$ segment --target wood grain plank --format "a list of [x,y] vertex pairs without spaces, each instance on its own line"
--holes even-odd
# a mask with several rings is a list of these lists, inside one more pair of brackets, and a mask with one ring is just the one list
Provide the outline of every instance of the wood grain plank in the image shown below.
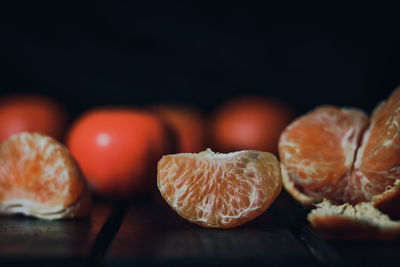
[[0,263],[6,263],[11,264],[39,262],[55,263],[88,261],[90,256],[92,245],[97,235],[110,213],[111,209],[109,205],[104,204],[94,206],[92,213],[90,218],[49,221],[19,216],[13,217],[0,217]]
[[308,226],[304,226],[300,234],[306,245],[320,261],[322,263],[331,266],[395,266],[399,266],[400,239],[390,240],[339,240],[334,238],[333,236],[318,232]]
[[106,262],[113,266],[120,266],[136,264],[142,264],[161,265],[166,264],[185,265],[190,264],[201,265],[205,264],[209,265],[230,264],[236,265],[269,264],[289,265],[294,263],[313,265],[317,263],[299,241],[268,212],[244,226],[230,230],[222,230],[206,229],[187,222],[181,218],[168,207],[157,205],[138,203],[130,207],[117,235],[106,258]]

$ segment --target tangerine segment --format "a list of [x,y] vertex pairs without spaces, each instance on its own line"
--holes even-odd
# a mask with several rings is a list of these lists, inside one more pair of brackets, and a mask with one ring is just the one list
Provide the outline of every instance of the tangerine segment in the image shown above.
[[157,177],[158,187],[163,197],[167,202],[179,215],[193,223],[210,228],[233,228],[252,220],[264,212],[272,203],[281,191],[282,184],[279,163],[275,156],[271,153],[252,150],[247,150],[225,154],[215,153],[208,149],[197,154],[185,153],[164,156],[158,163],[158,173]]
[[[356,109],[339,108],[331,106],[322,106],[301,117],[288,126],[282,134],[279,143],[279,152],[280,158],[286,170],[287,176],[287,180],[292,182],[291,186],[286,186],[289,183],[284,183],[285,187],[292,194],[309,196],[305,204],[321,201],[325,197],[330,199],[335,202],[340,202],[343,197],[346,183],[352,167],[357,147],[362,133],[368,124],[368,118],[364,113]],[[302,201],[299,196],[298,200]]]
[[317,204],[317,208],[311,211],[311,213],[306,217],[313,227],[319,230],[332,234],[332,236],[336,238],[353,239],[385,239],[392,238],[400,234],[400,222],[396,221],[392,221],[389,217],[373,207],[371,203],[367,202],[363,202],[353,206],[349,204],[338,205],[333,205],[327,200]]
[[375,109],[372,115],[370,126],[364,135],[362,143],[358,152],[354,166],[354,170],[351,177],[351,189],[346,196],[346,200],[352,203],[356,203],[362,201],[370,201],[375,196],[382,193],[386,190],[393,186],[394,183],[400,176],[400,88],[397,88],[386,101],[379,104]]
[[86,185],[82,178],[77,165],[65,147],[52,138],[38,133],[23,133],[14,135],[0,145],[0,213],[20,213],[41,218],[50,219],[55,219],[67,217],[72,217],[76,215],[82,215],[83,210],[87,211],[90,200]]

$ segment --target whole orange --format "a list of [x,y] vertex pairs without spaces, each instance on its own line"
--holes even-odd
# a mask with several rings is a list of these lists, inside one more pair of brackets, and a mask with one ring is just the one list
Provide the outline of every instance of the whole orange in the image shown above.
[[202,151],[206,148],[206,132],[205,121],[202,114],[193,107],[182,105],[162,104],[158,104],[151,107],[175,133],[177,141],[177,152],[186,153],[194,153]]
[[15,133],[24,132],[40,132],[50,136],[59,140],[61,139],[65,129],[67,118],[66,112],[60,103],[46,96],[30,94],[15,94],[1,97],[0,104],[0,142],[2,142]]
[[293,113],[287,105],[276,99],[264,97],[248,96],[242,96],[233,99],[220,106],[212,116],[210,133],[213,144],[217,150],[224,152],[243,150],[259,150],[277,153],[277,145],[280,134],[291,120],[293,117]]
[[[123,198],[145,193],[149,188],[152,182],[151,175],[156,173],[156,162],[166,151],[167,140],[164,126],[156,116],[144,111],[127,108],[98,108],[90,111],[82,115],[73,125],[68,134],[67,145],[73,155],[77,160],[86,178],[94,191],[102,195]],[[155,179],[153,185],[155,186]]]

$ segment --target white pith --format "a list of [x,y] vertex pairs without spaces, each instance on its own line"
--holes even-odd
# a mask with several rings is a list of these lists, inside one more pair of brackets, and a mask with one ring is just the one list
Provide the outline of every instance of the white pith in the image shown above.
[[312,220],[315,216],[338,216],[375,227],[381,229],[387,230],[391,228],[395,228],[395,229],[400,227],[400,222],[391,220],[388,215],[385,214],[376,209],[371,203],[367,202],[362,202],[354,206],[347,203],[342,205],[335,205],[331,204],[329,200],[324,200],[323,202],[316,204],[316,209],[312,210],[308,216],[308,220]]

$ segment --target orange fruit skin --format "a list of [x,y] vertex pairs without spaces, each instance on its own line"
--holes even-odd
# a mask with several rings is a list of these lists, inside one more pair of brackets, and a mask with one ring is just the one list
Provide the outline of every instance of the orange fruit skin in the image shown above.
[[327,200],[325,200],[321,203],[317,204],[315,209],[308,214],[307,219],[313,227],[327,234],[327,237],[337,239],[389,239],[397,237],[400,233],[400,224],[398,221],[394,221],[388,216],[375,208],[371,202],[364,202],[353,205],[347,203],[339,206],[333,205]]
[[200,112],[195,109],[191,107],[179,105],[171,105],[163,104],[165,105],[158,104],[160,105],[154,105],[150,108],[153,110],[172,128],[176,135],[177,139],[177,153],[196,153],[201,151],[206,148],[206,131],[205,122],[203,116]]
[[234,228],[252,220],[263,213],[272,203],[281,191],[282,184],[279,163],[275,156],[271,153],[258,151],[242,151],[226,154],[216,154],[209,149],[198,154],[184,153],[163,156],[158,163],[157,185],[163,198],[181,217],[195,224],[208,228]]
[[119,198],[126,198],[139,194],[145,194],[152,184],[151,179],[157,161],[165,152],[167,144],[165,129],[159,119],[148,112],[126,108],[98,108],[90,111],[82,115],[73,125],[68,134],[67,145],[72,154],[77,160],[91,187],[99,194]]
[[56,139],[61,140],[66,126],[67,118],[67,114],[63,107],[56,101],[48,97],[40,95],[20,94],[3,96],[0,101],[0,143],[2,142],[15,133],[24,132],[40,132]]
[[[25,214],[49,219],[82,216],[87,215],[90,209],[91,197],[79,168],[77,164],[70,154],[67,148],[52,138],[38,133],[31,133],[23,132],[12,136],[0,145],[0,211],[7,213],[20,213],[19,207],[28,206],[27,210],[21,212]],[[58,217],[53,213],[62,212]],[[32,213],[36,210],[36,214]]]
[[398,203],[400,203],[400,184],[398,185],[397,186],[396,184],[389,189],[385,188],[384,192],[376,195],[372,198],[372,202],[375,208],[376,208],[385,213],[389,215],[393,218],[399,218],[400,216],[400,211]]
[[392,238],[400,234],[400,228],[396,229],[383,231],[376,228],[367,223],[363,223],[347,218],[343,217],[339,215],[327,215],[323,216],[316,216],[311,219],[310,222],[314,229],[329,233],[333,237],[337,239],[360,240],[384,240]]
[[223,152],[243,150],[258,150],[276,153],[278,140],[281,133],[293,117],[293,113],[289,107],[277,100],[271,98],[255,97],[239,97],[231,100],[221,106],[214,114],[211,121],[211,139],[216,149]]

